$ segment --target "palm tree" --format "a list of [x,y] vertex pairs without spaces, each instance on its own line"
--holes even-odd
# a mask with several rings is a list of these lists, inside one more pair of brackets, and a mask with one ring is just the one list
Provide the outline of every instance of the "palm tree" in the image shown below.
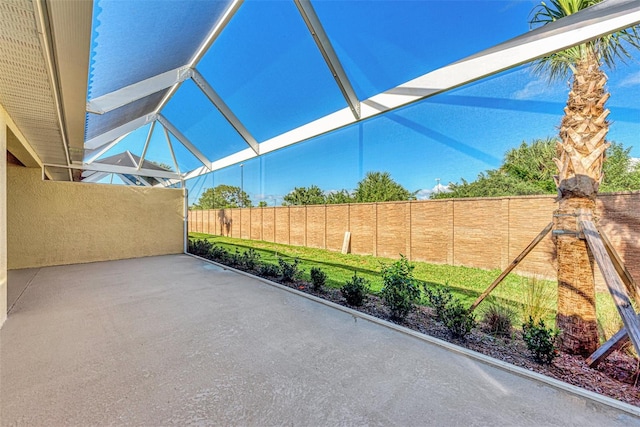
[[[535,61],[534,72],[548,77],[550,81],[572,78],[571,87],[561,123],[555,161],[559,174],[554,176],[559,195],[559,209],[554,213],[558,274],[558,303],[557,326],[563,331],[561,337],[563,350],[579,354],[589,354],[597,348],[598,342],[595,303],[595,290],[592,259],[583,240],[578,238],[576,217],[581,211],[587,214],[594,211],[598,188],[603,178],[602,168],[606,150],[610,145],[605,139],[609,129],[608,114],[605,104],[610,95],[605,87],[607,77],[601,68],[605,67],[614,68],[617,61],[631,58],[628,48],[640,48],[640,40],[637,27],[632,27],[550,55]],[[532,27],[548,24],[600,2],[602,0],[547,0],[533,9],[530,23]]]

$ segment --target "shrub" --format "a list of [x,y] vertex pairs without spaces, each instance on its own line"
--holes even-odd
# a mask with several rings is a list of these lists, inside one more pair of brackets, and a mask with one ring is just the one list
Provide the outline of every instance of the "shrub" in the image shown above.
[[292,263],[286,261],[282,258],[278,258],[278,262],[280,267],[280,272],[282,281],[287,282],[293,282],[299,277],[302,272],[298,267],[299,263],[299,259],[295,259]]
[[382,270],[383,286],[380,295],[390,309],[392,317],[399,319],[404,319],[413,308],[415,302],[420,298],[420,289],[416,281],[413,277],[413,271],[414,266],[410,265],[406,257],[401,256],[401,259],[388,266],[383,266]]
[[259,263],[261,258],[259,254],[252,247],[242,254],[240,262],[243,267],[248,270],[254,270]]
[[188,244],[188,252],[195,255],[203,257],[207,257],[209,253],[213,246],[212,243],[207,240],[199,240],[201,239],[195,240],[189,239]]
[[265,263],[264,264],[260,264],[258,267],[258,275],[259,275],[263,277],[271,278],[280,276],[280,268],[276,265]]
[[457,299],[454,299],[447,304],[443,311],[442,316],[443,323],[444,323],[454,337],[465,338],[475,326],[475,316],[466,309]]
[[439,286],[434,289],[430,289],[425,285],[424,287],[427,297],[429,305],[434,308],[437,320],[443,321],[443,316],[445,309],[449,303],[453,300],[453,296],[451,292],[448,288]]
[[529,351],[530,351],[535,361],[542,364],[550,364],[558,354],[556,343],[559,331],[556,329],[546,327],[543,320],[539,320],[536,324],[531,316],[528,322],[523,325],[523,338]]
[[486,331],[492,334],[502,336],[510,336],[513,325],[513,319],[515,315],[514,311],[507,307],[496,303],[492,303],[488,305],[483,314],[483,323]]
[[231,256],[227,250],[219,246],[213,246],[210,250],[208,254],[207,258],[225,264],[229,263]]
[[316,291],[321,291],[325,284],[326,283],[327,275],[324,271],[317,267],[312,267],[310,271],[310,275],[312,283],[313,289]]
[[242,267],[242,256],[239,251],[238,248],[235,248],[235,252],[233,253],[229,253],[228,259],[227,260],[227,264],[233,267]]
[[341,293],[344,298],[349,305],[355,306],[359,306],[363,305],[366,299],[369,290],[368,281],[363,277],[358,277],[355,271],[353,277],[344,284],[341,289]]

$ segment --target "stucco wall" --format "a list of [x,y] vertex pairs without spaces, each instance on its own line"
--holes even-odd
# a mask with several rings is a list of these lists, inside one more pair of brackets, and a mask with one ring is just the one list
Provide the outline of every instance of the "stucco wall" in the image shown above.
[[178,253],[183,252],[183,220],[184,204],[182,190],[63,182],[41,181],[41,170],[9,165],[7,176],[7,223],[8,269],[15,269],[109,260]]
[[6,319],[7,309],[7,294],[8,290],[7,279],[7,252],[6,203],[6,180],[7,176],[6,171],[7,170],[6,153],[7,129],[3,112],[0,109],[0,327]]

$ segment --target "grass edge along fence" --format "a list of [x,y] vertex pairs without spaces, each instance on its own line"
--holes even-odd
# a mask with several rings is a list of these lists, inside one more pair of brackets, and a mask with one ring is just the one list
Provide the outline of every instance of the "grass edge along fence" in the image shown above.
[[[369,281],[372,293],[378,294],[382,286],[382,267],[393,263],[397,259],[351,254],[347,254],[321,249],[287,245],[277,243],[212,235],[201,233],[189,233],[190,239],[201,239],[206,240],[232,254],[242,254],[250,250],[258,254],[262,263],[277,266],[280,258],[291,262],[298,260],[298,267],[302,272],[300,279],[311,282],[310,272],[312,268],[319,268],[327,274],[325,286],[337,289],[353,277],[354,272]],[[515,325],[521,324],[532,314],[541,318],[549,325],[554,325],[556,311],[557,283],[554,281],[522,276],[512,273],[505,280],[478,309],[479,315],[491,304],[502,304],[514,310],[517,314]],[[430,287],[444,286],[451,290],[452,294],[462,302],[465,307],[469,307],[477,297],[500,273],[500,269],[488,270],[478,268],[412,261],[414,278]],[[597,296],[598,318],[603,337],[608,338],[619,329],[617,312],[608,292],[599,292]],[[423,292],[419,303],[426,306],[426,297]]]
[[[351,204],[200,210],[189,210],[188,231],[239,238],[338,251],[342,249],[346,231],[350,233],[349,252],[356,254],[398,259],[401,253],[411,261],[421,261],[438,264],[461,265],[486,269],[505,269],[513,260],[549,222],[557,205],[553,196],[519,196],[496,198],[479,198]],[[640,279],[640,202],[640,192],[599,194],[597,205],[598,228],[605,233],[633,276]],[[549,233],[526,257],[526,261],[516,266],[514,273],[556,279],[555,247]],[[599,270],[596,275],[597,290],[607,290]]]

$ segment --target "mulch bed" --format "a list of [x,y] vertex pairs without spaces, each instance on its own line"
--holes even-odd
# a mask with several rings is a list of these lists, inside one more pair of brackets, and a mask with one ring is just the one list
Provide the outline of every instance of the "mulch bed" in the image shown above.
[[638,387],[639,361],[624,350],[612,353],[595,369],[588,367],[584,357],[562,353],[549,365],[541,365],[531,358],[519,331],[514,331],[511,337],[497,337],[483,331],[481,324],[464,339],[457,339],[451,336],[446,326],[436,320],[432,308],[418,305],[404,320],[400,321],[392,318],[388,309],[379,297],[370,295],[364,305],[360,307],[349,306],[338,289],[325,289],[321,292],[314,291],[311,285],[305,282],[296,282],[282,284],[327,300],[400,325],[424,334],[449,342],[503,361],[621,401],[640,407],[640,388]]

